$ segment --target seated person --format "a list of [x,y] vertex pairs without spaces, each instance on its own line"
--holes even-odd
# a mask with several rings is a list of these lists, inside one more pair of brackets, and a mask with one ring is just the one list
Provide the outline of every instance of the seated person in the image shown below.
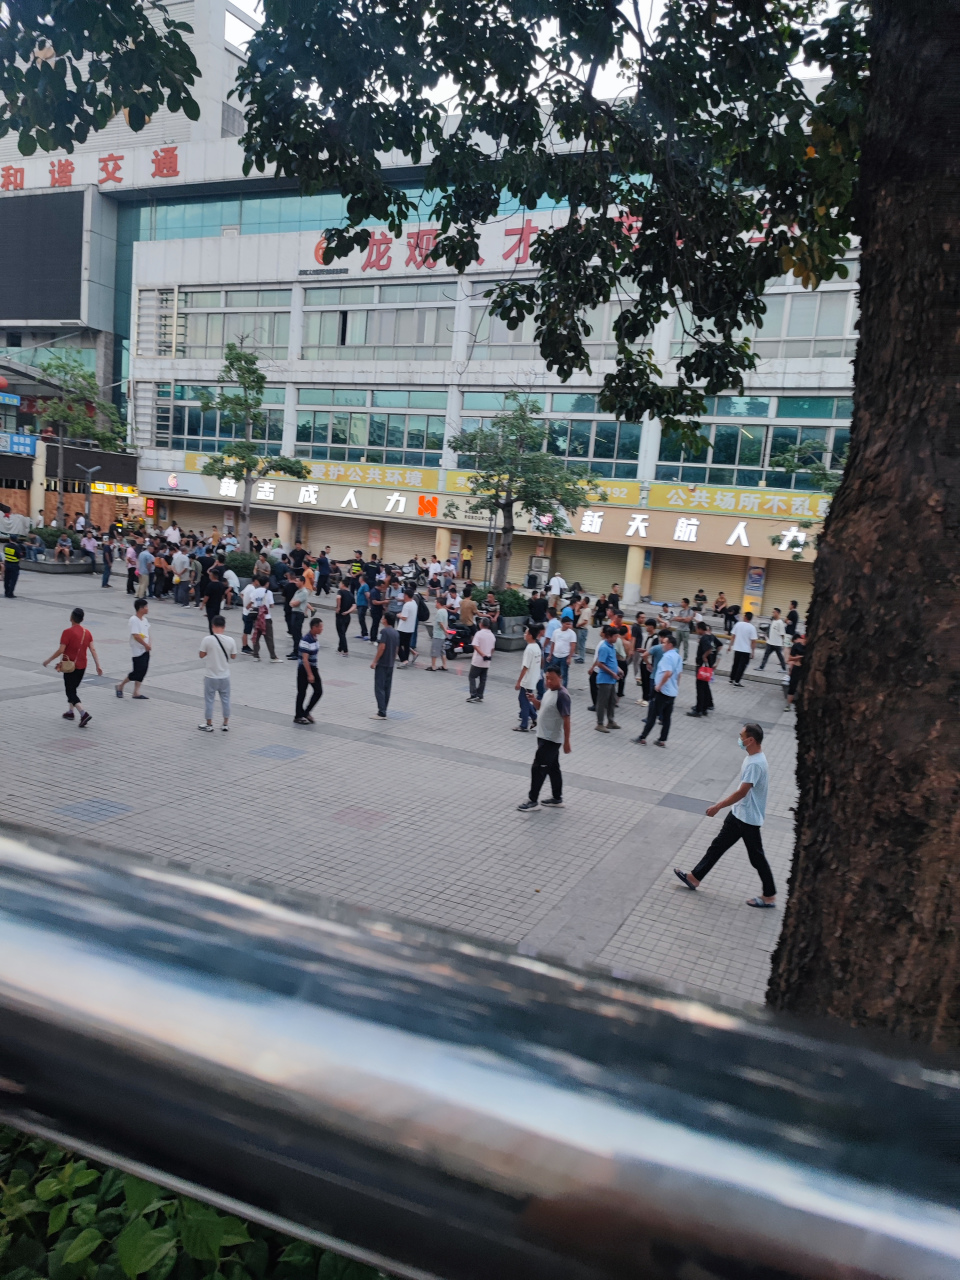
[[69,562],[73,549],[72,542],[68,534],[65,532],[58,538],[55,549],[55,561],[63,560]]

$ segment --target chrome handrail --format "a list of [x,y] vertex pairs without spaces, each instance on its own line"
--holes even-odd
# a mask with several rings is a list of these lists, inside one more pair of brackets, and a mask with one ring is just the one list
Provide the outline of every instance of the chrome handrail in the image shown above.
[[262,891],[191,876],[174,868],[7,828],[0,849],[0,1120],[412,1280],[606,1280],[615,1277],[802,1277],[813,1280],[955,1280],[960,1273],[960,1073],[938,1060],[919,1061],[848,1034],[830,1035],[750,1009],[580,971],[483,942],[326,901],[306,905]]

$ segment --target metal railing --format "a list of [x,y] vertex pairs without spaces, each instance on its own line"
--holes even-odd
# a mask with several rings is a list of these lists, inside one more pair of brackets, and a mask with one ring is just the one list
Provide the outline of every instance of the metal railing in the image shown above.
[[329,903],[304,905],[9,827],[0,847],[0,1120],[403,1277],[484,1280],[606,1280],[612,1277],[849,1280],[956,1280],[960,1267],[960,1077],[948,1064],[894,1056],[850,1035],[824,1036],[789,1022],[515,954],[507,949]]

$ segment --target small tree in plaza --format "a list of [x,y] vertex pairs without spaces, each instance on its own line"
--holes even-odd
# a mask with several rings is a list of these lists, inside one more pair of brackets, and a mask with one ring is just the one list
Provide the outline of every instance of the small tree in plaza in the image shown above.
[[518,509],[541,518],[550,517],[551,534],[571,533],[566,514],[604,495],[588,482],[587,466],[566,467],[563,459],[544,451],[547,427],[546,422],[533,419],[530,400],[511,394],[508,398],[509,409],[492,420],[489,426],[461,432],[449,442],[454,450],[471,457],[473,469],[470,484],[473,500],[468,507],[470,512],[502,516],[503,525],[496,556],[492,588],[499,592],[506,585]]
[[37,410],[36,419],[41,430],[48,429],[56,435],[58,451],[58,488],[56,517],[58,528],[64,528],[64,438],[84,439],[106,450],[118,450],[124,442],[123,427],[115,407],[101,398],[95,375],[84,367],[79,356],[65,348],[62,354],[54,354],[42,363],[40,368],[60,384],[62,394],[43,403]]
[[204,409],[218,409],[222,420],[243,428],[243,437],[223,446],[221,453],[211,456],[204,465],[202,474],[216,476],[221,480],[221,493],[234,497],[242,484],[239,529],[239,545],[244,552],[249,548],[250,510],[254,483],[272,474],[282,474],[306,480],[310,473],[302,461],[281,456],[269,457],[263,455],[261,443],[266,437],[266,418],[262,406],[266,377],[260,368],[257,355],[229,342],[225,349],[225,362],[217,381],[229,385],[214,397],[205,392],[200,396]]

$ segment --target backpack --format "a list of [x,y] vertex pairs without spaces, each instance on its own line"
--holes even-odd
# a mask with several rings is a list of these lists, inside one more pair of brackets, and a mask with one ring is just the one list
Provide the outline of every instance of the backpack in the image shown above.
[[429,608],[426,603],[421,594],[418,592],[414,594],[414,599],[417,605],[417,616],[418,622],[428,622],[430,615]]

